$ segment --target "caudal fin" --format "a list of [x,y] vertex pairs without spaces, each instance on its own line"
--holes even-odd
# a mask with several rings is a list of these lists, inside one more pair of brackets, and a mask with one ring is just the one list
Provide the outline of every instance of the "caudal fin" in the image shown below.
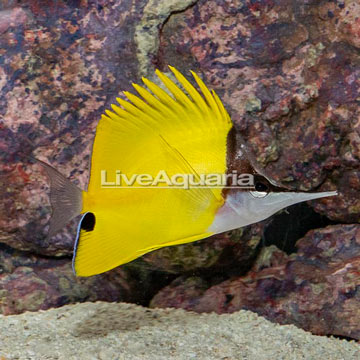
[[51,166],[42,161],[37,159],[37,160],[45,169],[50,180],[50,200],[52,208],[52,215],[49,224],[49,228],[48,237],[50,238],[65,226],[68,222],[81,213],[82,207],[82,190],[72,183],[64,176]]

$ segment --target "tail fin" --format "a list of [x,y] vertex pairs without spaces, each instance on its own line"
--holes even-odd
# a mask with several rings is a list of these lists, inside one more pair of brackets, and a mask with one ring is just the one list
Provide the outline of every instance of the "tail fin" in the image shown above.
[[81,213],[82,207],[82,190],[72,183],[54,168],[51,166],[40,160],[36,159],[45,169],[50,180],[50,200],[52,208],[52,215],[49,224],[50,225],[48,235],[49,238],[56,234],[60,230],[71,220]]

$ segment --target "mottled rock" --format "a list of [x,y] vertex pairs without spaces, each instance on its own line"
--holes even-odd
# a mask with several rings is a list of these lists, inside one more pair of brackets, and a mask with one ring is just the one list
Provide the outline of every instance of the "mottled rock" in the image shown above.
[[163,248],[144,256],[143,260],[147,263],[152,265],[154,269],[159,269],[173,273],[183,273],[191,271],[202,270],[216,272],[216,271],[234,268],[239,272],[245,272],[257,254],[258,245],[261,239],[264,223],[259,223],[223,234],[218,235],[192,243],[182,245]]
[[[152,61],[159,50],[158,32],[161,25],[172,12],[182,10],[192,4],[192,0],[166,2],[136,0],[133,4],[122,1],[87,1],[77,5],[62,2],[50,3],[44,7],[37,7],[31,0],[19,6],[9,3],[1,9],[4,15],[0,20],[0,28],[4,31],[0,41],[6,51],[2,54],[3,60],[0,65],[2,80],[0,102],[2,106],[2,121],[0,143],[0,182],[1,186],[0,221],[0,241],[18,249],[32,251],[40,254],[62,256],[72,253],[77,218],[66,229],[50,239],[46,235],[51,210],[48,198],[48,179],[39,165],[27,160],[26,155],[35,156],[50,163],[84,190],[88,181],[90,151],[96,125],[101,113],[113,102],[120,89],[128,89],[132,81],[139,79],[140,75],[153,73]],[[146,262],[166,271],[178,272],[224,265],[229,267],[233,262],[241,262],[244,268],[254,256],[256,247],[261,235],[260,228],[254,227],[259,230],[241,230],[231,235],[220,236],[200,242],[154,252],[145,258]]]
[[188,279],[178,284],[174,281],[172,285],[166,287],[155,296],[151,303],[151,307],[178,307],[199,312],[209,312],[226,313],[244,309],[251,310],[281,324],[294,324],[315,334],[327,334],[340,335],[360,339],[360,271],[360,225],[337,225],[311,231],[297,242],[298,253],[287,255],[274,246],[264,249],[250,272],[244,276],[235,278],[210,287],[201,279]]
[[203,73],[207,83],[219,92],[237,127],[271,177],[299,190],[320,190],[339,189],[340,196],[324,199],[312,203],[315,209],[334,220],[345,222],[358,222],[360,218],[360,126],[359,89],[360,57],[358,49],[360,42],[357,14],[359,6],[357,1],[328,2],[283,0],[277,1],[218,0],[212,1],[201,0],[184,12],[172,16],[163,28],[158,62],[164,66],[170,63],[184,70],[190,67]]
[[73,273],[70,259],[65,258],[57,259],[42,257],[14,250],[3,245],[0,248],[0,313],[5,315],[31,311],[43,310],[53,307],[58,307],[70,303],[101,300],[106,301],[141,301],[143,294],[136,289],[138,285],[128,272],[122,269],[117,269],[108,273],[89,278],[77,278]]
[[20,4],[11,1],[0,4],[0,57],[0,199],[0,241],[22,250],[29,250],[48,255],[63,255],[72,253],[76,221],[71,224],[60,234],[50,239],[46,239],[46,225],[50,215],[48,196],[48,181],[36,165],[28,164],[27,155],[35,156],[51,164],[82,188],[86,189],[89,172],[89,160],[95,129],[101,114],[113,103],[120,90],[130,90],[132,81],[138,81],[148,67],[153,74],[154,67],[150,55],[157,52],[159,27],[173,11],[181,10],[192,4],[191,0],[162,2],[141,0],[125,1],[88,0],[79,2],[53,1],[41,4],[28,0]]
[[61,234],[47,241],[44,227],[50,215],[48,196],[48,181],[37,166],[28,163],[25,156],[32,155],[48,162],[81,187],[86,188],[88,177],[90,151],[97,122],[105,108],[109,107],[120,89],[126,89],[137,76],[136,46],[133,41],[134,26],[141,18],[141,9],[145,2],[138,0],[135,5],[130,1],[87,1],[77,2],[51,1],[41,5],[29,0],[18,5],[11,2],[0,7],[4,16],[0,16],[0,48],[1,59],[0,66],[0,190],[1,197],[0,208],[0,240],[14,247],[49,255],[70,253],[73,247],[75,222]]
[[[74,279],[68,256],[72,252],[76,221],[50,240],[46,236],[46,224],[49,218],[48,180],[38,165],[26,157],[32,155],[48,162],[85,190],[88,179],[91,145],[99,115],[113,102],[120,90],[129,90],[132,82],[152,73],[155,66],[163,68],[170,63],[186,73],[191,68],[203,74],[207,83],[217,90],[229,110],[238,130],[253,149],[258,160],[272,177],[296,189],[339,189],[340,196],[312,202],[313,207],[333,220],[348,223],[360,221],[360,146],[359,75],[360,71],[358,5],[355,0],[336,1],[256,0],[202,0],[196,1],[116,0],[49,1],[45,2],[7,0],[0,3],[0,241],[15,248],[43,255],[63,257],[58,259],[0,249],[0,264],[6,269],[0,276],[1,311],[7,313],[56,306],[69,302],[100,299],[137,301],[139,292],[160,285],[155,277],[150,281],[146,272],[138,268],[138,276],[147,282],[135,290],[126,270],[120,269],[92,279]],[[191,279],[184,275],[161,292],[152,302],[202,311],[228,312],[238,308],[250,308],[280,322],[293,322],[316,333],[333,333],[359,338],[356,260],[358,237],[356,225],[332,227],[312,232],[299,242],[299,254],[287,255],[272,248],[266,249],[248,274],[240,277],[254,257],[262,225],[255,225],[234,233],[175,248],[168,248],[149,254],[143,260],[151,267],[174,273],[197,272]]]
[[[129,90],[132,82],[145,73],[152,74],[154,69],[152,59],[158,51],[158,29],[172,12],[184,9],[194,2],[190,0],[163,2],[139,0],[129,1],[85,1],[79,2],[51,1],[41,5],[29,0],[20,3],[9,1],[0,4],[0,93],[0,241],[16,249],[31,251],[31,253],[15,252],[5,247],[0,248],[0,265],[3,269],[0,284],[2,313],[10,313],[47,308],[77,301],[104,299],[108,301],[146,301],[146,297],[161,286],[164,274],[149,275],[149,267],[169,272],[187,271],[202,268],[227,266],[240,261],[245,265],[254,257],[256,246],[260,238],[261,226],[214,239],[208,244],[203,242],[192,249],[191,245],[148,255],[145,263],[134,264],[91,279],[74,279],[68,256],[72,254],[78,218],[51,239],[47,238],[47,223],[50,217],[49,182],[42,168],[27,156],[34,156],[51,164],[84,190],[88,180],[91,146],[97,122],[105,108],[109,107],[121,90]],[[139,288],[132,287],[135,277],[139,282]],[[55,256],[60,259],[40,257],[41,255]]]

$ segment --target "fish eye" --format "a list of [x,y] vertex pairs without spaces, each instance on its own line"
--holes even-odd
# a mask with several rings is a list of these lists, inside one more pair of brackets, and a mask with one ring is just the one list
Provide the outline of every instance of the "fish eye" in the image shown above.
[[250,191],[251,195],[256,198],[261,198],[265,197],[268,193],[269,188],[267,184],[262,181],[258,180],[257,180],[254,185],[255,191]]
[[255,184],[255,188],[256,192],[266,192],[268,191],[268,187],[265,183],[258,181]]

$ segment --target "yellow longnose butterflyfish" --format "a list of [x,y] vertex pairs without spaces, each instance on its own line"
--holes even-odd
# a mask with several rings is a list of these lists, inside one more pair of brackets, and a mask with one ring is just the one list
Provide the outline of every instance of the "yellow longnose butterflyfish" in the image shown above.
[[216,93],[208,89],[199,76],[192,72],[193,77],[200,91],[175,68],[169,67],[180,86],[160,71],[155,72],[167,91],[146,78],[142,79],[145,86],[132,84],[138,95],[124,91],[128,101],[118,98],[119,106],[112,105],[112,111],[107,110],[98,123],[92,151],[90,176],[87,191],[82,191],[51,166],[43,163],[51,180],[51,192],[50,196],[53,212],[50,222],[49,236],[53,235],[79,214],[83,214],[79,224],[74,250],[73,269],[77,276],[90,276],[104,272],[131,261],[149,252],[162,247],[188,243],[263,220],[281,209],[299,202],[335,195],[336,191],[310,193],[290,191],[280,187],[253,166],[242,147],[236,144],[236,135],[229,115]]

